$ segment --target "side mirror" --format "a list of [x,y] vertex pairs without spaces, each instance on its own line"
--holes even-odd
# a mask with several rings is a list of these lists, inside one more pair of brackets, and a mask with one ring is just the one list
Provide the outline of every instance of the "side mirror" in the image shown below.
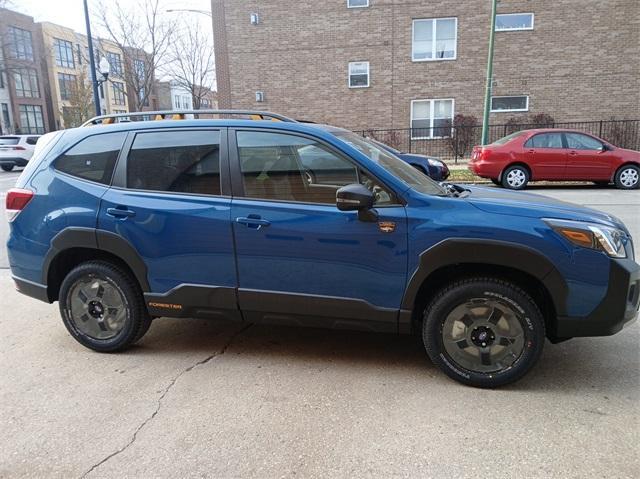
[[337,190],[336,195],[336,205],[339,210],[344,211],[358,211],[358,216],[361,221],[377,221],[377,214],[373,208],[375,198],[373,193],[363,185],[359,184],[349,184]]

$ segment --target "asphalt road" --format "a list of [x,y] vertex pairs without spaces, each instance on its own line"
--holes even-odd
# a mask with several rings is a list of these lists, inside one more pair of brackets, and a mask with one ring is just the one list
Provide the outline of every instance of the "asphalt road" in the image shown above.
[[[640,477],[640,328],[637,323],[611,338],[576,339],[557,345],[546,344],[540,363],[522,382],[496,391],[471,389],[449,380],[434,367],[414,339],[373,334],[244,325],[211,321],[159,319],[138,346],[124,353],[104,355],[86,350],[70,338],[60,321],[56,305],[43,304],[15,293],[6,269],[0,272],[0,365],[0,477],[404,477]],[[640,238],[640,193],[596,188],[534,188],[536,192],[600,208],[624,219],[636,238]],[[9,175],[0,175],[3,189]]]

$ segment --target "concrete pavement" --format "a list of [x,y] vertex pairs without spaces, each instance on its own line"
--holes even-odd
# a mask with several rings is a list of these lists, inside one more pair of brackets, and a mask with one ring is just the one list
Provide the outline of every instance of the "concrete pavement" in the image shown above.
[[[522,382],[496,391],[474,390],[449,380],[431,364],[419,344],[410,338],[352,332],[329,331],[194,320],[157,319],[141,343],[123,354],[98,354],[81,347],[65,332],[56,305],[43,304],[14,292],[7,269],[0,271],[0,365],[0,477],[447,477],[638,477],[640,473],[640,389],[639,324],[635,324],[613,337],[572,340],[558,345],[546,344],[540,363]],[[636,238],[640,237],[640,193],[598,189],[532,189],[537,192],[601,208],[626,220]]]

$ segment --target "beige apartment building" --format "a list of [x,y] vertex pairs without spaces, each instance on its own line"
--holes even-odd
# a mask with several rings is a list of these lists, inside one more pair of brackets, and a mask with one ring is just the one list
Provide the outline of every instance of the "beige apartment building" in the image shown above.
[[[95,116],[95,109],[92,93],[87,37],[63,26],[43,21],[39,26],[42,33],[47,69],[47,92],[50,97],[49,106],[50,130],[76,126],[89,116]],[[122,51],[113,43],[103,39],[94,39],[95,60],[97,65],[103,56],[110,63],[110,73],[107,81],[100,85],[99,94],[102,114],[115,113],[125,113],[129,111],[128,101],[124,77],[125,73]]]
[[[330,123],[356,130],[375,128],[417,128],[421,139],[437,136],[437,127],[458,113],[482,118],[491,6],[489,0],[344,0],[302,1],[212,0],[219,107],[271,110],[297,118]],[[524,122],[534,114],[546,113],[558,122],[640,118],[640,9],[637,0],[503,0],[499,2],[496,29],[491,124],[502,124],[513,118]]]

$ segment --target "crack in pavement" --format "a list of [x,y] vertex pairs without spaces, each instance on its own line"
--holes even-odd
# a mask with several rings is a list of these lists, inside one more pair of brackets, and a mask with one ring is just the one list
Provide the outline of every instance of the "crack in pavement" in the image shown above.
[[128,443],[119,449],[102,459],[81,475],[80,479],[87,477],[92,472],[112,458],[122,453],[135,443],[139,432],[150,422],[157,416],[161,408],[163,399],[173,387],[180,377],[197,367],[203,365],[224,354],[236,339],[240,335],[254,325],[251,323],[236,331],[223,346],[220,350],[195,363],[179,372],[169,383],[164,389],[157,401],[157,405],[152,414],[148,417],[137,427]]

